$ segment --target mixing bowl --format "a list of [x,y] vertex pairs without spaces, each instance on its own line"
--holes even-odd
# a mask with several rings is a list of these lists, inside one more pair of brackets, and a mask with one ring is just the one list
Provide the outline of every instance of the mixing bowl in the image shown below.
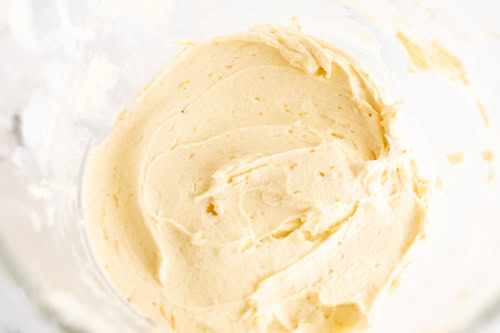
[[[401,136],[411,144],[423,173],[433,183],[428,239],[420,256],[402,278],[396,292],[381,305],[374,318],[374,332],[484,331],[493,325],[500,294],[500,246],[496,236],[500,230],[500,174],[494,156],[500,154],[500,100],[495,90],[500,84],[500,42],[492,24],[498,4],[482,2],[466,5],[462,2],[369,1],[337,2],[323,0],[305,1],[161,1],[157,0],[68,2],[24,0],[1,4],[0,57],[1,110],[0,115],[0,253],[4,315],[6,324],[29,331],[122,332],[155,331],[154,325],[138,313],[118,294],[97,265],[88,238],[81,194],[81,185],[88,154],[110,131],[118,114],[133,102],[138,92],[167,67],[176,54],[192,41],[245,30],[256,24],[300,25],[302,30],[330,41],[354,55],[375,78],[384,84],[394,101],[405,100],[399,119]],[[443,78],[437,73],[408,73],[408,54],[393,36],[394,26],[404,27],[423,38],[438,38],[459,54],[470,71],[471,84],[465,87]],[[450,164],[445,155],[462,152],[465,160],[458,165]]]

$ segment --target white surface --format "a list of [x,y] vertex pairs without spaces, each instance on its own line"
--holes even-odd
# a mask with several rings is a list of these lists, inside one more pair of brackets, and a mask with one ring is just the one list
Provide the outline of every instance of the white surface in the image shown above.
[[0,332],[5,333],[29,333],[33,332],[42,333],[59,333],[60,331],[54,324],[44,318],[40,318],[37,312],[24,296],[23,292],[19,289],[7,278],[4,270],[0,266]]

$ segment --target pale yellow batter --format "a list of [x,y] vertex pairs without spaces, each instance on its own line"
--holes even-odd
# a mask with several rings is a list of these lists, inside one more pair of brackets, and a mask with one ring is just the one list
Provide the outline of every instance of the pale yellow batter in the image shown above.
[[334,332],[344,329],[365,327],[372,306],[406,261],[408,252],[423,235],[426,212],[425,195],[427,184],[417,176],[415,164],[394,135],[393,123],[396,107],[389,104],[382,91],[352,57],[326,42],[291,29],[271,26],[258,26],[250,31],[207,41],[188,48],[177,57],[172,66],[147,88],[130,110],[122,116],[110,135],[92,154],[85,181],[85,198],[90,232],[96,254],[115,286],[139,311],[162,327],[179,332]]

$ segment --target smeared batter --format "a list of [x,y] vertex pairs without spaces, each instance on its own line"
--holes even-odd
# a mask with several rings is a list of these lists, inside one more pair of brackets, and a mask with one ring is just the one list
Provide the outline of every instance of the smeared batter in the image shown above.
[[441,43],[437,40],[430,41],[421,39],[411,39],[401,31],[397,31],[396,37],[405,49],[409,57],[409,71],[413,73],[420,72],[425,72],[438,71],[447,78],[459,82],[464,85],[469,85],[469,79],[460,59],[441,45]]
[[259,25],[250,31],[207,41],[188,48],[177,57],[170,68],[148,87],[129,111],[122,116],[110,135],[92,154],[86,177],[85,194],[89,225],[95,253],[118,290],[142,313],[161,326],[180,332],[328,332],[365,326],[372,306],[405,262],[408,252],[422,236],[426,212],[425,195],[426,183],[417,176],[415,164],[394,135],[393,123],[396,107],[389,103],[383,92],[353,58],[326,42],[288,28]]

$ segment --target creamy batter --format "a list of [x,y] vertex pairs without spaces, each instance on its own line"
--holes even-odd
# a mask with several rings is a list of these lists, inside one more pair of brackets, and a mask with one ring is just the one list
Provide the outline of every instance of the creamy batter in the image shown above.
[[85,182],[85,197],[89,228],[96,256],[121,294],[143,314],[164,328],[179,332],[331,332],[365,327],[372,307],[407,261],[408,253],[424,235],[427,183],[418,177],[415,163],[394,134],[394,118],[398,106],[391,105],[383,91],[352,57],[329,43],[288,28],[258,25],[250,31],[213,39],[187,48],[176,58],[171,67],[146,89],[128,112],[122,115],[109,137],[92,152]]

